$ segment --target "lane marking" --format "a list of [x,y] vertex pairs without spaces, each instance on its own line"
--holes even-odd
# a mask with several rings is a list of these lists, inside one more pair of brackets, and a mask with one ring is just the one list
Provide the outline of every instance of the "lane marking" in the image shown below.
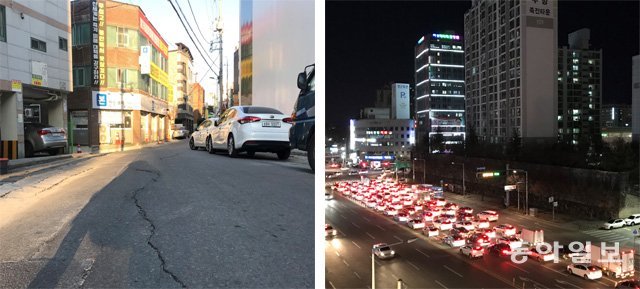
[[386,231],[384,228],[378,225],[375,225],[383,231]]
[[362,218],[369,222],[371,222],[370,219],[367,218],[363,216]]
[[459,273],[455,271],[446,265],[443,265],[443,267],[455,274],[462,278],[464,276]]
[[342,262],[348,267],[349,267],[349,265],[344,258],[343,260],[342,258]]
[[356,241],[351,241],[354,245],[360,249],[362,248],[356,243],[354,242]]
[[515,265],[510,262],[509,262],[506,264],[512,267],[522,271],[526,273],[530,273],[528,271],[518,267],[518,266]]
[[354,222],[351,222],[355,227],[360,228],[362,228]]
[[403,239],[400,238],[394,235],[393,237],[401,242],[403,242]]
[[336,255],[339,257],[340,257],[340,253],[337,251],[335,251]]
[[569,276],[569,274],[565,272],[562,272],[552,268],[542,265],[543,266],[539,266],[541,267],[552,271],[565,276]]
[[340,214],[342,218],[347,219],[346,215],[345,217],[344,215],[345,214]]
[[420,270],[419,267],[416,266],[416,265],[409,261],[406,262],[408,263],[417,270],[419,271]]
[[434,280],[434,282],[438,284],[442,287],[446,289],[448,289],[448,287],[447,287],[441,283],[437,280]]
[[358,279],[362,279],[358,273],[354,271],[353,273],[355,274]]
[[416,248],[415,250],[419,252],[421,254],[429,258],[431,257],[427,254],[423,252]]
[[330,280],[329,282],[330,286],[334,289],[336,289],[336,288]]
[[395,280],[400,279],[400,278],[393,273],[391,273],[391,274]]
[[366,233],[370,238],[375,239],[375,237],[369,233],[367,231]]

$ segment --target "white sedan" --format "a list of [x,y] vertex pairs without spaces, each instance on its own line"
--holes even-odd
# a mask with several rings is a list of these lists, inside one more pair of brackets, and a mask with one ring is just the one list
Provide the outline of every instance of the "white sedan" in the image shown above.
[[571,264],[567,266],[567,271],[571,274],[579,276],[584,278],[593,280],[602,278],[602,271],[598,267],[587,264]]
[[622,219],[612,219],[603,224],[603,228],[609,230],[615,228],[620,228],[625,226],[626,224],[624,220]]
[[291,150],[289,139],[289,131],[292,125],[292,119],[275,109],[267,107],[249,106],[235,106],[228,109],[221,115],[219,120],[215,121],[212,125],[207,126],[207,133],[205,138],[194,142],[196,146],[201,146],[203,141],[208,152],[213,153],[217,150],[221,149],[226,150],[230,157],[236,157],[239,152],[247,152],[248,156],[253,156],[257,152],[269,152],[276,153],[279,159],[284,160],[289,158]]
[[425,227],[425,224],[423,220],[417,219],[412,219],[414,220],[410,220],[407,224],[413,229],[420,229]]

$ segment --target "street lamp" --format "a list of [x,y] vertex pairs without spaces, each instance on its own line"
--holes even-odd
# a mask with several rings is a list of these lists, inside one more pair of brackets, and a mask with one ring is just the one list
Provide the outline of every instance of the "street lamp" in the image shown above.
[[452,162],[450,163],[453,165],[457,164],[459,165],[461,164],[462,166],[462,179],[463,191],[462,195],[465,196],[466,194],[465,177],[465,166],[464,162],[460,163]]
[[525,214],[529,214],[528,199],[528,172],[525,170],[517,169],[513,169],[512,171],[514,174],[524,172],[525,174]]
[[[375,255],[373,249],[371,254],[372,270],[372,284],[371,289],[375,289]],[[409,244],[419,239],[417,238],[414,238],[410,239],[398,242],[391,244],[388,245],[389,247],[404,244]]]
[[425,182],[426,176],[426,164],[425,159],[420,159],[414,158],[412,161],[413,178],[415,181],[415,161],[421,160],[423,163],[423,177],[422,182]]

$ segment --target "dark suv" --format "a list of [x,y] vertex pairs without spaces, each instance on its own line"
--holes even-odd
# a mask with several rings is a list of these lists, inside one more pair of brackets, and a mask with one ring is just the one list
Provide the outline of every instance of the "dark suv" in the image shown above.
[[293,119],[293,125],[290,130],[289,138],[292,147],[307,152],[308,160],[310,166],[313,171],[314,167],[314,148],[315,142],[314,138],[315,122],[315,88],[314,79],[315,65],[313,64],[306,67],[304,72],[299,73],[297,80],[297,85],[300,90],[291,118]]

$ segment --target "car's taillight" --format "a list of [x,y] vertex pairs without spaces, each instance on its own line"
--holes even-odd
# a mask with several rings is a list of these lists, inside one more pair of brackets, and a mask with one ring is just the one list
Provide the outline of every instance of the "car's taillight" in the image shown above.
[[282,121],[286,123],[291,123],[289,124],[293,123],[293,118],[289,117],[285,118],[283,118]]
[[261,120],[261,118],[253,116],[247,116],[245,117],[240,119],[237,121],[241,124],[249,123],[253,122],[257,122]]
[[38,131],[37,133],[42,136],[43,135],[45,135],[51,133],[49,130],[38,130]]

